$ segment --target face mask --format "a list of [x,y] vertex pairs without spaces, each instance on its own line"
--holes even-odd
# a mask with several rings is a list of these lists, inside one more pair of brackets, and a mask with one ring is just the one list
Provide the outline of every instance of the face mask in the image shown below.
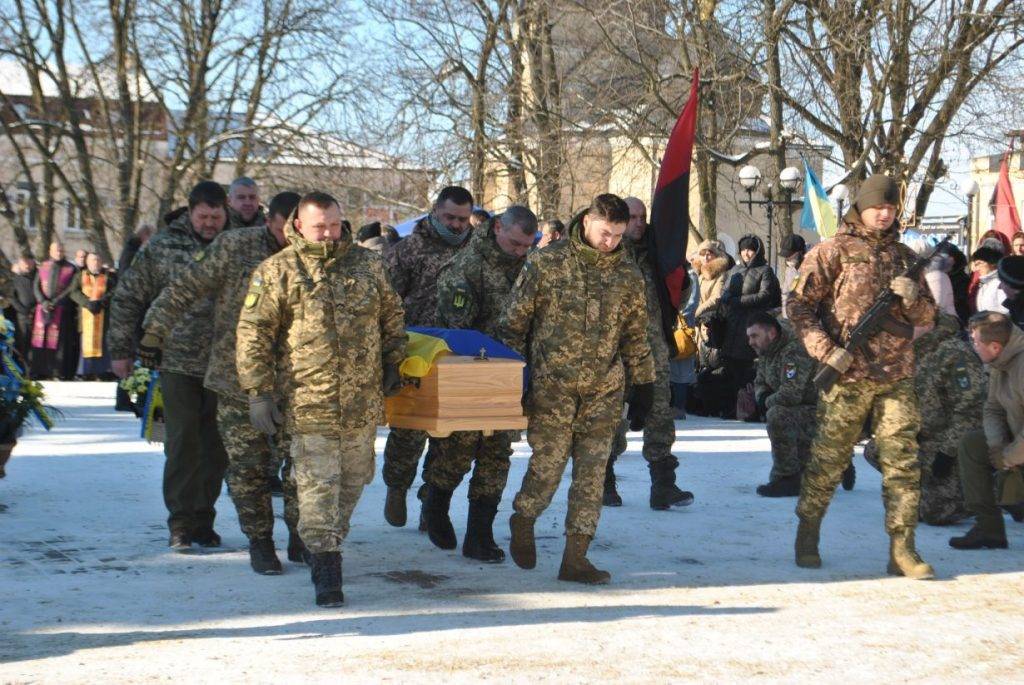
[[461,233],[456,233],[452,231],[438,220],[432,213],[429,217],[431,225],[437,233],[448,245],[455,246],[461,245],[468,237],[471,232],[468,228]]

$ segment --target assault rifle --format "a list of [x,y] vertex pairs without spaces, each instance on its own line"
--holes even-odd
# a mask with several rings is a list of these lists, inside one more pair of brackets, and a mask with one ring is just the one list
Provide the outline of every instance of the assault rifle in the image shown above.
[[[852,355],[866,345],[869,340],[883,330],[898,337],[909,339],[913,337],[913,326],[897,320],[890,314],[891,307],[899,298],[887,285],[879,294],[870,308],[860,319],[848,335],[843,347]],[[931,251],[920,257],[905,271],[899,275],[917,282],[923,269],[950,240],[953,234],[947,234]],[[815,386],[822,392],[829,391],[841,375],[836,369],[826,364],[822,364],[814,378]]]

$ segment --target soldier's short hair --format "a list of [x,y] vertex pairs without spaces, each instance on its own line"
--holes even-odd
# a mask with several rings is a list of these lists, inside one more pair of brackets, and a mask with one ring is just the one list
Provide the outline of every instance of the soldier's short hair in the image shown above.
[[976,331],[982,343],[998,343],[1005,346],[1009,341],[1014,325],[1008,316],[999,312],[983,311],[972,316],[969,320],[969,329],[972,333]]
[[599,218],[614,224],[628,223],[630,219],[630,214],[629,207],[622,198],[614,194],[608,193],[604,193],[595,197],[586,213],[593,218]]
[[305,194],[300,200],[297,207],[298,211],[307,206],[313,205],[325,210],[333,206],[338,206],[340,210],[340,205],[336,199],[328,193],[320,191],[315,191]]
[[235,179],[230,185],[228,191],[229,194],[233,192],[239,187],[258,188],[256,181],[249,177],[242,176]]
[[515,227],[525,234],[532,235],[537,232],[537,225],[538,221],[536,216],[529,208],[519,205],[512,205],[501,214],[500,219],[502,226],[508,228]]
[[491,213],[483,209],[477,208],[472,211],[472,216],[482,221],[486,221],[491,219],[492,217]]
[[225,207],[227,203],[227,196],[223,188],[220,184],[213,181],[201,181],[194,186],[190,192],[188,198],[188,207],[190,211],[200,204],[204,204],[213,207]]
[[290,191],[284,191],[274,196],[271,200],[268,209],[269,216],[277,216],[286,219],[295,211],[302,197],[298,193]]
[[781,325],[777,318],[766,312],[754,312],[747,317],[746,326],[748,328],[757,325],[774,330],[777,334],[781,334],[782,330]]
[[548,219],[540,223],[540,230],[545,233],[555,233],[560,236],[565,235],[565,226],[563,222],[557,219]]
[[446,186],[440,191],[435,202],[435,207],[442,205],[449,200],[456,205],[471,205],[475,202],[472,194],[466,188],[459,186]]

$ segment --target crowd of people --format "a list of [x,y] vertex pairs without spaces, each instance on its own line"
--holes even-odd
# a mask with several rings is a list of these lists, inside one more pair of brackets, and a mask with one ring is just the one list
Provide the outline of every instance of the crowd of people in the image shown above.
[[[124,379],[137,363],[160,372],[166,430],[163,490],[172,549],[219,546],[214,508],[226,479],[255,572],[274,576],[284,570],[275,550],[272,488],[281,473],[289,561],[309,564],[318,606],[343,603],[341,548],[362,489],[375,476],[375,429],[384,423],[384,398],[401,391],[408,326],[479,330],[523,355],[530,373],[524,405],[531,456],[509,520],[512,560],[524,570],[537,565],[534,524],[550,504],[570,458],[573,462],[560,580],[606,584],[611,577],[587,558],[603,506],[620,506],[613,467],[630,431],[643,431],[643,451],[651,476],[649,506],[656,511],[692,504],[695,495],[677,486],[676,422],[690,412],[767,423],[773,462],[762,497],[798,496],[795,559],[800,567],[819,567],[818,530],[836,486],[854,487],[853,446],[866,439],[865,457],[882,472],[891,573],[922,579],[934,576],[914,547],[916,523],[946,525],[976,515],[975,526],[949,543],[960,550],[1007,546],[1000,503],[1020,517],[1013,494],[1024,458],[1024,400],[1019,393],[1024,365],[1024,237],[987,233],[970,256],[945,243],[916,281],[903,275],[918,253],[899,241],[897,184],[882,174],[865,180],[834,238],[809,249],[798,235],[787,236],[779,248],[786,265],[781,284],[758,236],[743,236],[733,257],[718,240],[704,240],[694,251],[676,330],[666,336],[644,202],[602,193],[567,225],[516,204],[492,216],[463,187],[446,186],[406,238],[377,222],[353,231],[330,194],[281,192],[263,208],[256,183],[240,177],[228,189],[207,180],[191,189],[187,205],[168,214],[159,232],[139,231],[114,272],[86,253],[81,269],[65,261],[59,243],[31,280],[34,302],[17,311],[34,369],[67,378],[111,372]],[[416,430],[392,428],[383,451],[384,519],[394,527],[408,524],[408,494],[423,458],[419,527],[442,550],[459,544],[449,512],[453,492],[471,471],[462,555],[491,564],[505,560],[492,529],[507,483],[515,431],[459,432],[440,439]],[[845,349],[846,336],[886,287],[896,298],[889,315],[893,323],[858,349]],[[813,376],[827,366],[840,378],[831,388],[818,389]]]

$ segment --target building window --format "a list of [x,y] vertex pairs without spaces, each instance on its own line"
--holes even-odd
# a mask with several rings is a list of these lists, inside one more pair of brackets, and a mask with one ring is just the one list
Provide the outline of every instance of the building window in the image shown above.
[[83,230],[83,218],[81,210],[70,198],[65,200],[65,218],[66,216],[65,230],[72,232],[79,232]]
[[21,187],[25,184],[20,184],[15,193],[15,209],[20,215],[22,226],[27,231],[36,231],[38,218],[34,207],[31,201],[32,197],[32,192],[31,188]]

